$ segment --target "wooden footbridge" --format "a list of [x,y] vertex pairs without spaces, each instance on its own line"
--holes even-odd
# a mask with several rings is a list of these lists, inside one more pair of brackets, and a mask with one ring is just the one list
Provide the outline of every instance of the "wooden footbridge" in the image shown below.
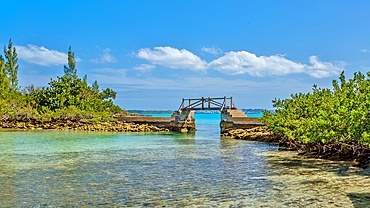
[[159,117],[137,116],[124,116],[116,117],[120,120],[126,122],[145,123],[161,127],[165,127],[170,129],[171,131],[182,132],[189,132],[196,131],[194,112],[201,110],[215,110],[220,111],[221,115],[221,121],[220,123],[221,133],[229,129],[243,128],[244,129],[263,125],[265,124],[260,123],[257,118],[248,118],[244,112],[236,108],[232,97],[227,98],[225,95],[225,97],[219,98],[204,97],[200,98],[183,98],[180,106],[178,110],[173,113],[172,117]]
[[[236,110],[232,97],[228,98],[226,96],[222,98],[209,98],[211,97],[206,98],[202,97],[203,98],[191,98],[185,99],[184,97],[178,111],[182,111],[185,110],[189,111],[204,110],[217,110],[222,111],[225,109],[230,109]],[[229,104],[228,106],[228,102],[229,100]]]

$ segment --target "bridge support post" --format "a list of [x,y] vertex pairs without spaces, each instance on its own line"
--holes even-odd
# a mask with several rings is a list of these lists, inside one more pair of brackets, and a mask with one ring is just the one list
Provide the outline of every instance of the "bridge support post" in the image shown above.
[[172,131],[184,133],[193,132],[197,131],[196,130],[195,122],[194,111],[184,110],[182,111],[178,111],[173,114],[173,119],[170,124],[170,130]]

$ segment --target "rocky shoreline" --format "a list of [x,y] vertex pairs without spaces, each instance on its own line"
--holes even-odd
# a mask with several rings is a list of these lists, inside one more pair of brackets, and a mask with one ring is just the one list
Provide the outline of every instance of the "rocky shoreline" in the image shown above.
[[271,143],[278,143],[278,140],[272,136],[271,132],[266,129],[266,128],[260,126],[248,129],[230,129],[225,131],[220,135],[223,137],[235,139],[248,140],[255,141],[259,141]]
[[339,142],[319,143],[312,143],[306,144],[298,142],[299,141],[289,139],[282,135],[277,135],[272,133],[264,127],[256,127],[249,129],[231,129],[225,132],[220,136],[227,138],[257,141],[265,142],[279,145],[279,150],[292,151],[297,151],[299,155],[310,158],[317,158],[333,160],[354,161],[353,166],[359,167],[366,168],[370,166],[370,147],[366,145],[358,143],[354,141]]
[[75,121],[66,119],[68,120],[46,121],[0,121],[0,128],[7,129],[22,129],[26,130],[47,129],[63,130],[86,131],[95,131],[118,132],[169,132],[169,129],[165,128],[160,128],[152,125],[144,124],[127,123],[118,121],[96,122],[92,122],[81,120],[75,120]]

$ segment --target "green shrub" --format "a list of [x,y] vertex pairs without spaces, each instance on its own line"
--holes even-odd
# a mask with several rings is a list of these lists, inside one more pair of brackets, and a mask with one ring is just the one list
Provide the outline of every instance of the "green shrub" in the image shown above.
[[333,79],[333,89],[322,89],[314,85],[312,93],[300,93],[294,94],[288,99],[277,99],[273,100],[273,105],[276,109],[275,113],[265,111],[261,121],[267,124],[267,127],[277,134],[283,134],[291,139],[297,139],[301,142],[307,143],[318,142],[324,143],[334,141],[349,141],[354,140],[364,144],[370,144],[369,133],[370,135],[370,72],[365,75],[359,72],[354,74],[353,78],[346,81],[343,71],[339,78],[339,82]]

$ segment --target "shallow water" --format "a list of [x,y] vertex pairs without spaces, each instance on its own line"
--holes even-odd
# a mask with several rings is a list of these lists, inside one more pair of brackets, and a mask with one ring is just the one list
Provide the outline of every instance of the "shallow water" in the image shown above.
[[342,162],[332,162],[324,160],[302,159],[293,152],[277,152],[277,147],[261,143],[219,138],[218,119],[198,117],[196,121],[198,130],[195,135],[165,133],[139,134],[99,133],[52,131],[0,131],[0,207],[112,207],[116,206],[139,207],[163,206],[170,207],[188,206],[195,207],[361,207],[370,206],[370,174],[368,170],[349,168],[350,164]]

